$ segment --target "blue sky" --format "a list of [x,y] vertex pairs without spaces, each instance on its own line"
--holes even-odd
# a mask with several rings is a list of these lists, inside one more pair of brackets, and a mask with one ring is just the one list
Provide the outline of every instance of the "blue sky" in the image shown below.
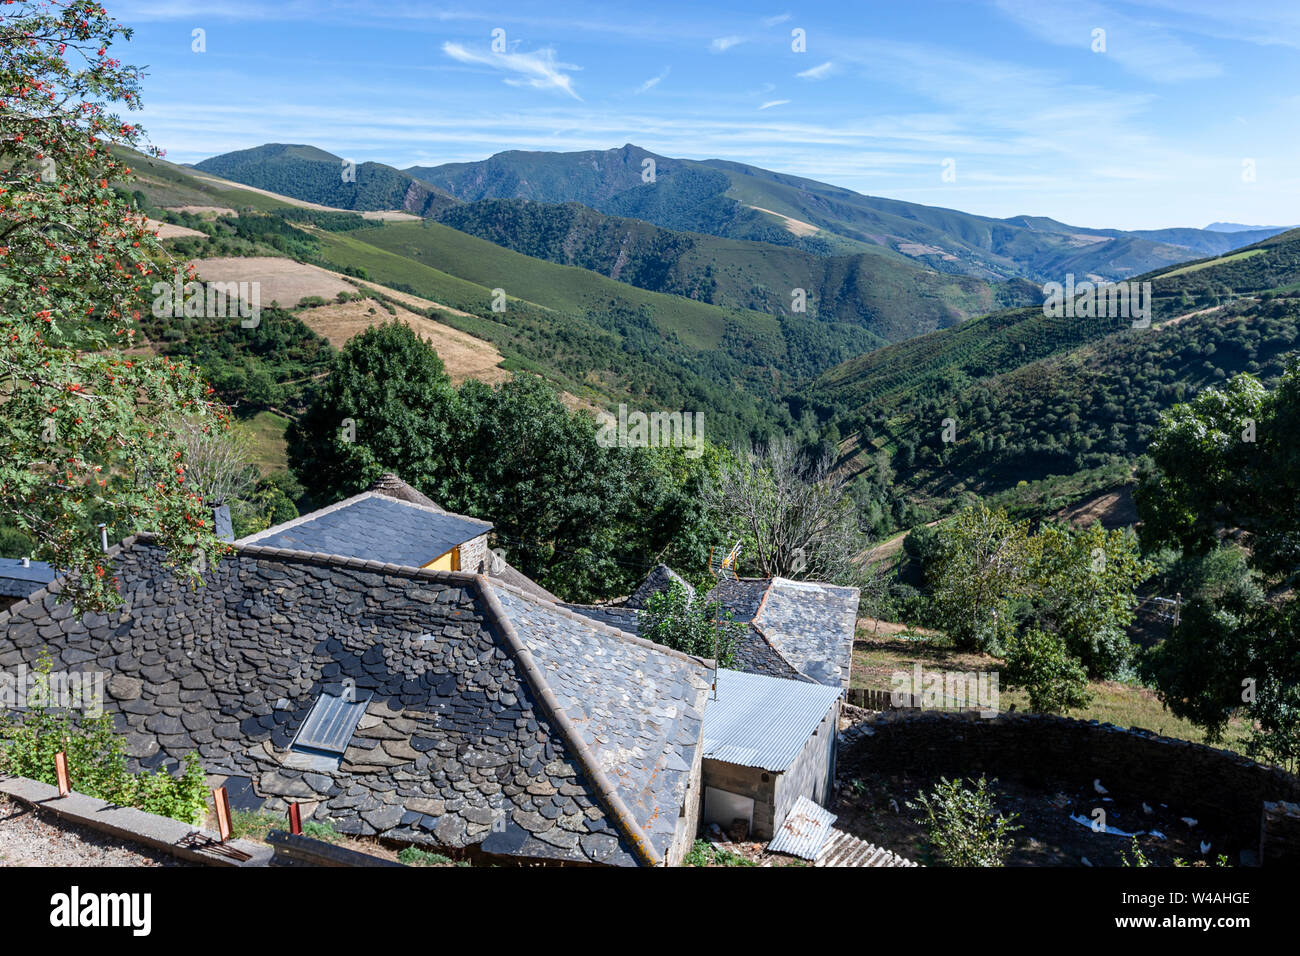
[[[630,142],[668,156],[730,159],[829,182],[862,192],[995,216],[1044,215],[1082,226],[1132,228],[1203,226],[1216,219],[1258,224],[1300,224],[1300,5],[1289,0],[1145,0],[1133,3],[1042,0],[926,0],[783,4],[684,2],[593,3],[279,2],[275,0],[105,0],[110,12],[137,31],[122,58],[149,67],[141,122],[173,161],[186,162],[267,142],[309,143],[356,161],[377,160],[401,167],[480,159],[504,149],[572,150],[615,147]],[[205,30],[206,52],[192,52],[194,29]],[[504,52],[492,52],[493,30],[504,30]],[[791,49],[796,28],[807,37],[804,52]],[[1105,51],[1096,51],[1095,30],[1104,30]]]

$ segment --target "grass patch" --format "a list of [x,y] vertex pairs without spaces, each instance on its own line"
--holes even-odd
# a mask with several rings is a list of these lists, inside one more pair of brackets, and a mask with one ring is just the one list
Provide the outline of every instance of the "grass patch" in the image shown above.
[[310,838],[332,843],[344,842],[345,837],[335,829],[333,823],[313,820],[307,820],[302,825],[302,835]]
[[[854,647],[852,687],[892,691],[891,675],[896,671],[911,672],[917,662],[927,671],[978,672],[997,672],[1003,667],[1001,659],[983,653],[955,650],[943,636],[919,640],[894,636],[873,638],[865,628],[858,632]],[[1140,727],[1164,736],[1207,744],[1204,731],[1193,724],[1169,713],[1152,689],[1115,681],[1092,681],[1089,686],[1094,698],[1087,707],[1066,715],[1074,718],[1106,722],[1125,727]],[[1222,742],[1215,745],[1244,754],[1250,728],[1245,721],[1235,718],[1229,724]],[[1028,696],[1022,689],[999,689],[1000,709],[1006,712],[1013,703],[1018,711],[1028,711]]]
[[247,839],[263,843],[268,832],[274,829],[284,829],[287,825],[285,815],[262,811],[234,810],[232,814],[231,825],[232,833],[235,838]]
[[1169,272],[1160,274],[1159,278],[1168,278],[1180,275],[1191,273],[1230,262],[1245,259],[1263,253],[1266,249],[1258,248],[1243,251],[1224,256],[1204,262],[1188,266]]
[[757,866],[754,862],[738,854],[704,840],[697,839],[684,859],[684,865],[696,867],[725,866],[748,867]]
[[262,411],[244,422],[244,427],[248,430],[254,462],[263,476],[269,476],[276,473],[284,473],[288,472],[286,432],[290,422],[288,418],[269,411]]
[[398,861],[408,866],[441,866],[452,865],[456,862],[444,855],[424,850],[413,846],[409,846],[401,850],[397,856]]

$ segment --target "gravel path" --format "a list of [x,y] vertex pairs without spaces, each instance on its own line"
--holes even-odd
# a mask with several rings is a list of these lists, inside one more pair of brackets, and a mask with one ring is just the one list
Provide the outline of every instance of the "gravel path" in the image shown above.
[[43,816],[26,804],[0,796],[0,866],[93,866],[97,867],[178,866],[187,865],[169,854],[130,844],[86,827],[60,822],[49,816]]

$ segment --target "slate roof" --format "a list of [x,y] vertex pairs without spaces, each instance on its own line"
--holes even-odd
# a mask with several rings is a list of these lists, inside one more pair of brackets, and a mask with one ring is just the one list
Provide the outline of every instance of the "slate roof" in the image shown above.
[[599,605],[586,605],[562,603],[562,607],[596,622],[617,628],[629,634],[635,635],[639,634],[639,621],[637,611],[624,605],[615,604]]
[[650,572],[637,589],[625,602],[626,606],[632,609],[637,610],[645,608],[649,598],[655,594],[667,590],[674,582],[684,586],[692,600],[695,596],[695,589],[686,581],[664,564],[660,563]]
[[[634,865],[661,862],[679,812],[686,768],[696,759],[709,671],[703,662],[600,626],[477,575],[416,569],[333,556],[238,544],[196,589],[181,582],[164,566],[164,551],[144,534],[109,552],[125,603],[109,616],[89,614],[81,621],[55,599],[56,584],[0,615],[0,669],[35,663],[44,648],[53,653],[55,669],[107,672],[105,709],[124,733],[133,768],[169,765],[197,749],[207,770],[243,796],[240,805],[281,808],[288,799],[314,805],[313,818],[331,820],[340,832],[538,860]],[[290,746],[319,696],[350,690],[368,703],[336,771],[311,769]]]
[[361,494],[242,539],[240,543],[307,552],[347,556],[410,567],[421,567],[457,546],[487,533],[492,523],[448,513],[437,508],[395,498],[381,492],[368,491]]
[[25,597],[40,589],[53,580],[56,572],[47,562],[31,561],[24,567],[22,559],[0,558],[0,597],[17,598]]
[[711,699],[704,720],[704,754],[706,758],[779,773],[787,770],[802,750],[807,740],[843,693],[840,689],[806,681],[783,679],[728,669],[718,669],[716,699]]
[[549,676],[549,683],[583,739],[625,799],[630,810],[658,852],[663,854],[671,842],[700,742],[701,722],[711,685],[711,672],[698,660],[611,628],[593,627],[588,618],[500,585],[494,585],[506,614],[522,640]]
[[762,579],[722,579],[706,598],[733,612],[734,619],[750,625],[736,653],[741,670],[777,677],[808,680],[834,687],[848,688],[850,678],[853,642],[860,592],[854,588],[774,577]]

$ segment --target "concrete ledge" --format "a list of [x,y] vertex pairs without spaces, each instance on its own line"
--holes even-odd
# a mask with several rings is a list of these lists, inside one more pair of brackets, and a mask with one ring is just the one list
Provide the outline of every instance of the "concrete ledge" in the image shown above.
[[203,865],[233,867],[268,866],[274,853],[270,847],[241,840],[233,840],[224,845],[251,855],[248,860],[240,861],[207,849],[182,844],[194,835],[217,842],[218,835],[173,819],[122,806],[74,792],[67,797],[60,798],[56,787],[26,778],[0,776],[0,793],[68,822],[82,825],[125,841],[170,853],[178,858]]
[[305,836],[275,830],[268,832],[266,839],[276,855],[299,863],[316,866],[345,867],[404,867],[404,864],[341,847]]

